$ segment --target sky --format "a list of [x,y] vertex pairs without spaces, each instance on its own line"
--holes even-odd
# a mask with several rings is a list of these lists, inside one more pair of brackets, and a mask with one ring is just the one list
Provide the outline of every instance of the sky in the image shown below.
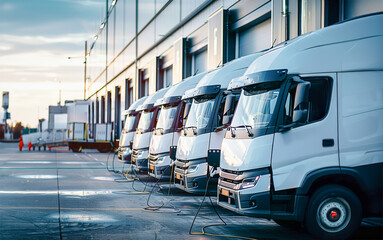
[[82,99],[84,88],[84,49],[85,41],[88,40],[88,48],[92,40],[105,16],[105,0],[0,0],[0,92],[9,91],[9,111],[12,119],[8,123],[22,122],[24,126],[36,127],[39,118],[48,118],[48,105],[56,105],[59,101],[59,93],[61,88],[61,100],[63,105],[65,100]]

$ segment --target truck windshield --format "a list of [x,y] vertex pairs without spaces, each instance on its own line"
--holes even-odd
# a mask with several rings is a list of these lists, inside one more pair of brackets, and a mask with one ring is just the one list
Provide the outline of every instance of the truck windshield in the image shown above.
[[246,126],[250,126],[253,128],[260,128],[268,126],[274,111],[280,90],[278,87],[273,89],[264,89],[248,91],[242,90],[242,92],[231,124],[233,127]]
[[176,118],[177,108],[177,106],[163,106],[160,113],[156,128],[158,129],[162,129],[164,131],[168,130],[172,127],[174,122]]
[[187,119],[185,127],[187,128],[190,127],[195,127],[198,129],[202,129],[206,128],[212,115],[212,113],[215,101],[215,97],[211,98],[203,98],[193,99],[193,102]]
[[134,115],[128,115],[125,120],[124,130],[128,132],[133,130],[134,126],[134,124],[136,116]]
[[154,111],[144,111],[141,115],[139,123],[137,129],[141,130],[142,131],[148,131],[151,123]]

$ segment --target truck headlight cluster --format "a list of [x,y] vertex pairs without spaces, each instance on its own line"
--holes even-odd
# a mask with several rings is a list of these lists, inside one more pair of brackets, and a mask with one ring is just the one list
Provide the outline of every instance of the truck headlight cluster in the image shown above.
[[244,179],[241,185],[240,189],[245,189],[254,187],[257,183],[260,177],[261,176],[255,176],[257,177],[253,177]]
[[136,157],[138,158],[142,157],[144,153],[144,151],[143,150],[139,150],[138,152],[137,150]]
[[164,161],[166,157],[165,155],[163,156],[158,157],[156,163],[159,164],[163,162],[164,162]]
[[126,155],[130,155],[131,153],[131,149],[128,147],[127,147],[123,149],[123,154]]
[[199,166],[199,164],[195,164],[197,165],[190,165],[187,170],[187,173],[193,173],[197,171]]

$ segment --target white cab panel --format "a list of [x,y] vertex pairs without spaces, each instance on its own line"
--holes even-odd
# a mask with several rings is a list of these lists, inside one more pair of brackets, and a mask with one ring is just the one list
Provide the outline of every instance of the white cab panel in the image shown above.
[[203,158],[207,157],[208,148],[209,144],[210,133],[207,133],[196,136],[189,137],[181,136],[178,143],[176,155],[177,159],[187,160],[191,160],[199,158]]
[[174,132],[173,135],[172,145],[170,146],[177,146],[178,144],[179,139],[181,135],[181,131],[177,132]]
[[270,167],[271,154],[273,138],[273,135],[267,135],[249,139],[233,139],[225,138],[222,143],[221,160],[221,168],[230,170],[239,171],[248,170],[266,167]]
[[122,134],[122,135],[120,139],[119,146],[124,147],[126,147],[130,146],[130,141],[133,140],[135,133],[135,131],[131,132],[130,132]]
[[[272,159],[273,177],[275,190],[284,190],[299,187],[305,176],[313,171],[321,168],[339,166],[337,130],[337,97],[336,74],[324,74],[322,75],[332,77],[333,81],[330,106],[327,116],[323,119],[309,124],[291,129],[284,132],[279,132],[275,134]],[[323,139],[334,139],[334,146],[328,147],[323,147],[322,142]],[[314,76],[320,76],[318,73]]]
[[223,131],[216,132],[212,132],[210,138],[211,138],[210,142],[210,146],[209,149],[221,149],[223,139],[225,135],[225,130],[221,130]]
[[383,162],[383,71],[374,71],[372,72],[361,72],[339,73],[339,129],[340,137],[339,141],[340,155],[340,165],[352,167],[363,165],[378,163]]
[[166,133],[168,134],[160,135],[152,135],[150,142],[149,153],[153,154],[157,154],[162,153],[169,152],[170,147],[173,133]]
[[133,145],[133,149],[138,149],[149,148],[150,139],[152,135],[152,132],[145,132],[147,133],[139,134],[135,134],[134,136]]

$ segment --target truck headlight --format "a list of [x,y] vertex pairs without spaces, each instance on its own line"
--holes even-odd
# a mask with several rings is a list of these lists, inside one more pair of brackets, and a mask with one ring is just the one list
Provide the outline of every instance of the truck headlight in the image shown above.
[[140,150],[136,152],[136,157],[139,158],[143,156],[144,152],[143,150]]
[[131,153],[131,149],[128,147],[127,147],[123,149],[123,154],[126,155],[130,155]]
[[164,162],[164,161],[166,157],[167,156],[160,156],[159,158],[158,156],[156,163],[159,164],[163,162]]
[[245,189],[254,187],[257,183],[260,177],[261,176],[255,176],[257,177],[253,177],[244,179],[241,185],[240,189]]
[[199,164],[195,164],[197,165],[190,165],[187,170],[188,173],[193,173],[197,171],[199,166]]

